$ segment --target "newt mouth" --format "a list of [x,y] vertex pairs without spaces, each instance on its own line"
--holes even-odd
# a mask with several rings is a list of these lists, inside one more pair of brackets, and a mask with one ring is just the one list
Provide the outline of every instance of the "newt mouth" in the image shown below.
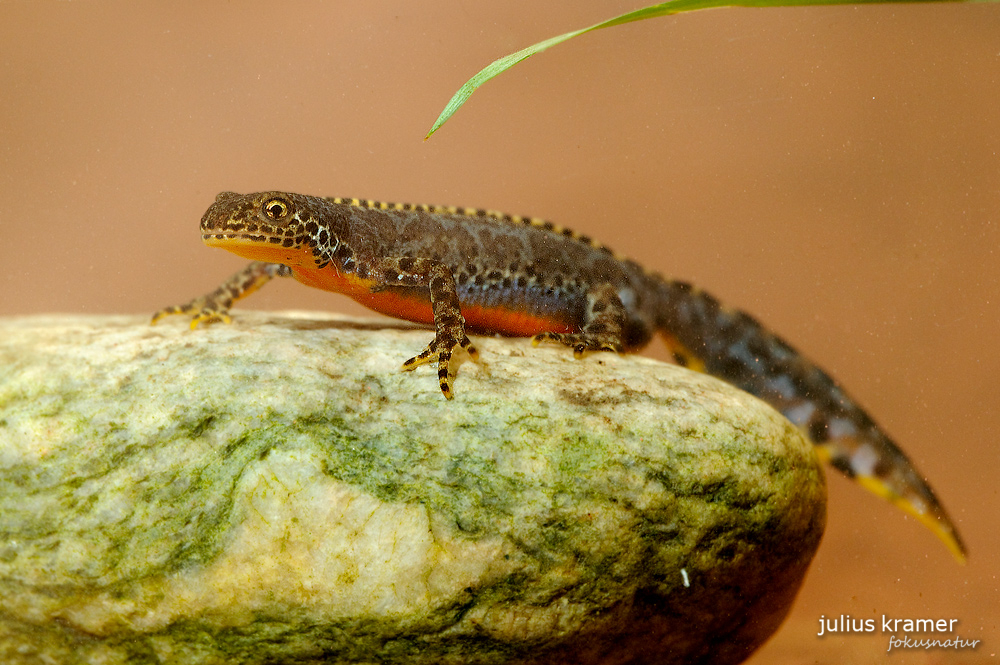
[[242,232],[220,232],[216,233],[202,233],[202,239],[205,244],[212,246],[228,247],[233,244],[243,244],[273,247],[282,247],[288,249],[296,248],[298,244],[294,238],[280,236]]
[[295,238],[248,233],[232,232],[220,232],[216,233],[202,233],[202,239],[204,244],[210,247],[222,248],[248,259],[290,265],[309,265],[314,262],[311,253],[300,245],[296,245]]
[[211,233],[207,232],[202,234],[202,239],[204,243],[213,246],[223,246],[228,243],[239,242],[267,244],[268,240],[267,236],[257,234],[225,232]]

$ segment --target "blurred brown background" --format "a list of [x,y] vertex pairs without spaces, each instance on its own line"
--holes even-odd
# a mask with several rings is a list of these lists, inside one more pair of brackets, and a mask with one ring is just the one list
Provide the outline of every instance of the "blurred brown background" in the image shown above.
[[[549,218],[596,237],[666,274],[690,280],[762,319],[842,380],[926,472],[968,541],[971,562],[963,568],[917,523],[839,477],[830,476],[829,530],[791,618],[753,662],[880,662],[888,646],[884,634],[816,637],[819,617],[957,618],[961,637],[982,640],[977,650],[892,653],[894,663],[993,661],[1000,650],[997,513],[1000,349],[1000,6],[932,4],[765,10],[728,9],[664,18],[594,33],[542,54],[487,85],[429,142],[421,139],[451,94],[473,73],[499,55],[640,6],[638,2],[578,0],[559,10],[530,0],[415,2],[0,3],[0,316],[46,312],[145,314],[212,289],[244,261],[201,246],[196,224],[218,190],[285,189],[305,193],[485,207]],[[344,298],[288,282],[269,286],[246,306],[362,311]]]

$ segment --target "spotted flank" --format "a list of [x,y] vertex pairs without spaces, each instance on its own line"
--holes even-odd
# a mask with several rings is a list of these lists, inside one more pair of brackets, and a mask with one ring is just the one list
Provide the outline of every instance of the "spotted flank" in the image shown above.
[[316,197],[277,192],[242,195],[224,191],[201,220],[202,239],[208,246],[219,247],[253,261],[214,291],[180,306],[167,307],[154,314],[153,324],[171,314],[191,315],[191,328],[203,322],[230,321],[229,307],[276,277],[292,277],[306,285],[346,295],[372,309],[394,317],[434,325],[434,337],[423,351],[402,363],[405,371],[429,364],[437,368],[438,390],[452,400],[458,362],[466,355],[474,361],[479,355],[466,332],[531,337],[534,344],[553,343],[570,347],[577,359],[596,351],[626,352],[640,349],[659,333],[680,364],[718,377],[770,403],[806,434],[829,465],[918,519],[946,544],[960,562],[966,550],[954,525],[929,486],[903,452],[833,378],[747,314],[723,305],[710,295],[687,283],[669,280],[621,256],[591,238],[538,218],[513,216],[491,210]]

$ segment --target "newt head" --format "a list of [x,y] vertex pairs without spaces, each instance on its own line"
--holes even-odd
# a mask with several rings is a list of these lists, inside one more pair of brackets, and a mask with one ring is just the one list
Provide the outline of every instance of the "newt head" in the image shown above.
[[290,266],[322,267],[327,262],[324,258],[327,248],[338,245],[337,239],[331,237],[327,226],[317,222],[323,216],[313,209],[316,201],[303,196],[278,192],[265,192],[243,195],[232,192],[221,192],[201,219],[202,240],[206,245],[225,249],[245,258]]

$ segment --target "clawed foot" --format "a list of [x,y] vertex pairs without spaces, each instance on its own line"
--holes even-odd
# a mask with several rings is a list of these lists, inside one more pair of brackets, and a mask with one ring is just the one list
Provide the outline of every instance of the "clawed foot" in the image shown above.
[[478,351],[468,338],[463,334],[461,340],[435,338],[419,355],[409,359],[403,363],[402,369],[408,371],[437,359],[438,363],[438,375],[440,388],[445,398],[452,399],[450,365],[454,351],[458,348],[464,349],[473,360],[478,359]]
[[586,352],[603,351],[622,352],[621,344],[613,339],[591,334],[581,333],[556,333],[549,332],[536,335],[532,339],[533,347],[545,342],[559,343],[572,348],[576,359],[582,358]]
[[160,320],[171,315],[178,315],[191,314],[192,318],[190,326],[192,330],[202,323],[210,323],[220,321],[228,324],[232,321],[227,309],[212,302],[206,297],[201,297],[183,305],[166,307],[156,312],[153,316],[150,323],[154,325]]

